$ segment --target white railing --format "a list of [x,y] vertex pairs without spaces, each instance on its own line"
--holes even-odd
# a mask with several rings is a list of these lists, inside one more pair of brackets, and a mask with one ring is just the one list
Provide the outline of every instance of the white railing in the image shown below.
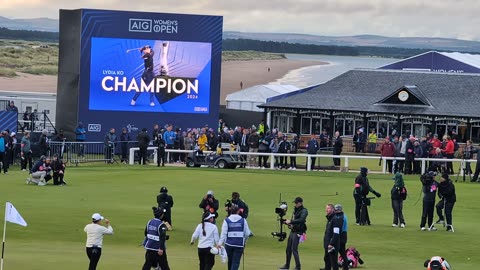
[[[270,169],[274,170],[276,161],[275,157],[304,157],[307,159],[306,170],[311,171],[312,159],[313,157],[318,158],[339,158],[344,167],[348,171],[350,159],[360,159],[364,160],[367,159],[380,160],[380,156],[339,155],[315,154],[317,155],[299,153],[301,154],[270,153],[256,152],[238,152],[238,155],[251,156],[265,156],[269,157]],[[443,163],[450,162],[461,162],[461,175],[464,175],[465,166],[466,162],[473,163],[478,162],[474,159],[450,159],[428,158],[419,158],[414,161],[421,161],[421,172],[425,173],[427,169],[427,162],[439,162]],[[382,161],[382,173],[384,174],[388,173],[386,160],[406,160],[402,157],[381,157]],[[165,151],[167,156],[165,160],[169,160],[168,153],[190,153],[194,150],[186,150],[166,149]],[[134,164],[134,153],[140,149],[137,147],[130,148],[129,162],[130,166]],[[148,147],[148,150],[154,150],[154,162],[157,163],[157,147]],[[207,154],[212,151],[203,151]]]

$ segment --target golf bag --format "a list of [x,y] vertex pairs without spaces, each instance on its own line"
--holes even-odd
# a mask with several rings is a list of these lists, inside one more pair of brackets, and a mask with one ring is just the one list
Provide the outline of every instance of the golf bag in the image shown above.
[[[349,247],[346,251],[346,255],[348,259],[348,262],[349,268],[357,268],[359,263],[360,264],[362,265],[365,262],[360,258],[360,254],[358,250],[357,251],[355,247]],[[343,264],[344,262],[342,257],[340,256],[339,255],[338,262],[339,266],[343,266]]]

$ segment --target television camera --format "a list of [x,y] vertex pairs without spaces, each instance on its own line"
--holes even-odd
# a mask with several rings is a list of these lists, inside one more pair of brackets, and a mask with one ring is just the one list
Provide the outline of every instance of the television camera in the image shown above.
[[279,222],[279,226],[280,228],[278,232],[273,232],[271,233],[273,237],[277,237],[279,242],[280,241],[284,241],[286,238],[287,234],[283,229],[283,227],[285,220],[283,217],[287,214],[288,206],[286,202],[281,200],[281,193],[280,196],[279,206],[275,208],[275,212],[277,215],[277,221]]

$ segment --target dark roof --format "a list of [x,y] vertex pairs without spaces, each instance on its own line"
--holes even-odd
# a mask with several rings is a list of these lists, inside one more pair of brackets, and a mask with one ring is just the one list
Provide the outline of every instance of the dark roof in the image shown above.
[[[331,110],[362,112],[395,113],[429,115],[480,117],[480,74],[452,73],[442,73],[384,70],[356,69],[347,72],[309,91],[282,99],[269,102],[258,107],[268,108],[302,109],[323,110]],[[418,106],[407,104],[403,104],[399,100],[398,104],[385,104],[379,102],[396,93],[402,89],[407,89],[423,102],[428,102],[429,106]]]

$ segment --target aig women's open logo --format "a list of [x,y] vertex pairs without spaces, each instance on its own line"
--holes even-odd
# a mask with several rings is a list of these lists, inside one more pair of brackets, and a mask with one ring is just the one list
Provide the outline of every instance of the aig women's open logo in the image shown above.
[[152,24],[153,24],[151,19],[138,19],[130,18],[129,21],[129,32],[152,32]]

